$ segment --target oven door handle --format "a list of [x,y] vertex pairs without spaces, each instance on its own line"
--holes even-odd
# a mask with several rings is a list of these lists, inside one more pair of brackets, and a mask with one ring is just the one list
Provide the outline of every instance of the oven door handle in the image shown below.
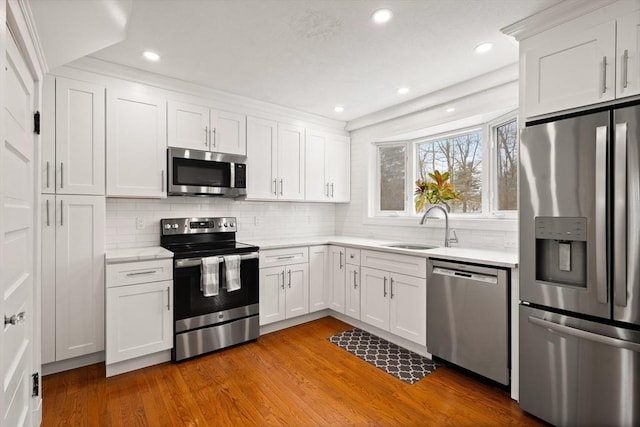
[[[189,258],[185,259],[179,259],[174,261],[174,268],[185,268],[189,267],[198,266],[202,264],[202,258]],[[259,256],[259,252],[251,252],[253,253],[243,254],[239,256],[241,261],[258,258]],[[223,261],[223,256],[219,257],[221,262]]]

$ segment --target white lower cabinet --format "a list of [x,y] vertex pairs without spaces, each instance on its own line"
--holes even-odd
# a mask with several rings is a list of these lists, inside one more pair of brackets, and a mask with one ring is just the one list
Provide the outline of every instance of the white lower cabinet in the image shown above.
[[[107,376],[111,374],[111,366],[117,363],[171,349],[173,341],[173,294],[172,259],[128,262],[107,264],[106,318],[106,354]],[[127,370],[120,370],[116,373],[124,372]]]
[[313,312],[325,309],[329,307],[329,276],[328,272],[329,262],[329,245],[309,246],[309,311]]
[[330,275],[329,298],[330,304],[329,308],[340,313],[345,313],[346,281],[346,250],[344,247],[336,246],[329,246],[329,269]]
[[345,295],[346,299],[345,304],[345,314],[360,320],[361,308],[361,296],[360,285],[361,281],[360,276],[360,266],[351,264],[346,264],[346,275],[347,279],[346,284],[346,291]]
[[[372,325],[422,345],[426,345],[426,258],[405,256],[373,251],[362,251],[361,284],[361,320]],[[421,277],[403,274],[396,271],[417,271]],[[385,269],[372,268],[379,265],[385,265]],[[394,272],[394,263],[396,268]]]

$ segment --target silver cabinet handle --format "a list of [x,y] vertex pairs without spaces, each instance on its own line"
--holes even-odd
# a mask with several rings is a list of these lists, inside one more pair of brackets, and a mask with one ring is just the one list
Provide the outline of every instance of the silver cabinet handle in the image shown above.
[[528,319],[530,323],[545,328],[550,331],[558,332],[599,343],[606,345],[629,350],[640,353],[640,344],[606,336],[601,335],[588,331],[560,324],[550,321],[531,316],[529,316]]
[[148,270],[146,271],[134,272],[126,273],[126,276],[136,276],[149,274],[153,274],[157,272],[156,270]]
[[284,279],[285,272],[283,269],[281,273],[282,277],[282,281],[281,288],[284,289],[285,289],[285,277]]
[[283,193],[283,179],[280,179],[280,194],[282,197]]
[[276,258],[279,260],[291,259],[295,257],[295,255],[291,255],[287,256],[280,256]]
[[[615,132],[614,186],[617,190],[614,194],[613,208],[614,212],[614,236],[623,236],[614,240],[614,250],[616,255],[613,261],[614,277],[614,304],[624,308],[627,304],[627,291],[626,287],[627,275],[627,249],[626,245],[627,225],[626,211],[627,199],[627,134],[628,128],[626,123],[616,123]],[[596,241],[596,251],[600,254],[605,254],[605,236],[606,230],[598,228],[605,225],[596,222],[597,237],[601,238],[602,242]],[[606,286],[598,287],[598,302],[607,303]],[[605,203],[598,201],[596,213],[602,212],[603,207],[598,206]],[[598,285],[600,285],[601,278],[597,275]],[[607,155],[596,152],[598,157]],[[606,257],[602,256],[603,261],[598,266],[605,262]],[[606,283],[606,275],[603,273],[604,283]],[[601,190],[596,186],[595,192]],[[597,200],[604,199],[598,196]],[[602,267],[606,269],[606,264]]]
[[628,86],[628,51],[629,50],[625,49],[623,54],[622,61],[623,62],[622,67],[622,82],[623,88],[627,88]]
[[61,172],[60,189],[64,188],[64,180],[63,175],[64,169],[64,165],[62,161],[60,167]]
[[209,143],[209,139],[210,139],[208,126],[205,126],[205,147],[208,147]]
[[328,181],[326,184],[326,197],[329,197],[330,193],[329,188],[330,188],[330,184]]
[[273,194],[276,195],[277,195],[277,179],[273,179]]
[[48,160],[46,163],[46,187],[49,188],[50,186],[50,163]]
[[335,197],[334,196],[334,183],[331,183],[331,198]]
[[357,273],[358,275],[357,271],[354,270],[353,272],[354,274],[353,273],[354,281],[354,289],[358,288],[357,287]]
[[165,170],[162,170],[161,173],[161,192],[164,192],[165,190]]
[[603,56],[602,65],[602,93],[606,93],[607,89],[606,84],[606,77],[607,61],[607,57],[605,56]]
[[394,283],[394,279],[392,278],[390,278],[390,299],[393,299],[394,295],[393,288]]
[[46,202],[46,225],[49,226],[50,226],[50,220],[49,203],[49,199],[47,199]]
[[[607,155],[607,126],[601,126],[596,129],[596,137],[595,194],[600,195],[607,195],[606,161]],[[595,217],[596,239],[595,243],[596,253],[602,254],[606,254],[606,237],[607,233],[606,218],[606,197],[596,196]],[[598,302],[605,304],[607,303],[607,261],[605,256],[598,256],[596,263],[596,290]]]
[[339,268],[342,269],[343,267],[343,253],[341,250],[339,253],[340,258],[339,259]]
[[170,286],[167,286],[167,310],[170,311],[171,309],[170,300],[171,302],[170,290]]
[[26,314],[23,310],[22,312],[15,314],[11,316],[4,316],[4,325],[17,325],[22,324],[25,322],[26,318]]
[[388,277],[384,276],[383,285],[383,295],[386,299],[387,293],[387,278]]
[[212,141],[212,147],[215,148],[216,146],[216,129],[214,126],[212,129],[213,136]]
[[291,288],[291,270],[288,270],[288,287]]
[[61,209],[60,218],[61,220],[60,225],[62,226],[64,225],[63,218],[63,200],[59,201],[61,202]]

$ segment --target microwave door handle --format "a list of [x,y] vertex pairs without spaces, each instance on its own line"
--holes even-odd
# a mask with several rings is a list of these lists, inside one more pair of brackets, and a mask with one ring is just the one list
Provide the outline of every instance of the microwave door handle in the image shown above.
[[617,238],[614,241],[614,250],[616,255],[613,261],[614,265],[614,302],[616,306],[622,307],[626,307],[627,303],[627,220],[626,216],[627,212],[627,173],[626,169],[627,163],[627,123],[616,123],[615,129],[614,186],[615,190],[614,197],[614,234]]

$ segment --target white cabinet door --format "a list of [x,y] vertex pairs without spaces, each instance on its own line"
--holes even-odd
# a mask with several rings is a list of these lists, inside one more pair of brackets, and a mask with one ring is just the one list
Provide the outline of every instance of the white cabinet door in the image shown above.
[[387,272],[366,267],[361,267],[361,315],[360,319],[365,322],[385,330],[389,330],[389,317],[390,313],[389,300],[389,276]]
[[56,102],[55,97],[55,77],[48,74],[43,78],[42,95],[43,113],[41,117],[41,192],[44,194],[55,194],[56,183],[55,178],[56,159],[55,156],[56,130],[55,107]]
[[277,122],[248,116],[247,122],[247,198],[265,200],[273,200],[277,199],[277,134]]
[[325,309],[329,307],[329,276],[328,272],[329,262],[329,247],[326,245],[314,246],[309,248],[309,311],[313,312]]
[[285,278],[284,280],[285,270],[283,267],[275,266],[277,267],[261,268],[259,278],[260,288],[259,293],[260,325],[264,325],[285,319],[286,314],[285,307]]
[[56,78],[55,132],[56,160],[56,193],[64,194],[105,195],[105,88],[97,85],[63,78]]
[[172,310],[172,294],[173,280],[164,281],[116,287],[107,289],[106,338],[106,363],[110,364],[172,348],[173,343]]
[[329,201],[330,187],[329,178],[327,175],[327,160],[326,155],[327,137],[325,133],[307,129],[306,133],[305,154],[305,196],[307,201]]
[[529,117],[610,100],[615,98],[616,50],[616,22],[613,20],[580,32],[569,33],[562,37],[558,37],[557,41],[528,51],[524,55],[526,80],[525,85],[525,116]]
[[210,136],[209,129],[209,108],[196,105],[169,100],[167,104],[167,127],[168,133],[167,145],[171,147],[177,147],[205,151],[209,151],[209,142]]
[[309,313],[309,280],[308,276],[309,268],[308,262],[304,264],[297,264],[286,267],[285,272],[286,287],[285,288],[285,310],[287,319]]
[[166,100],[156,97],[110,92],[107,97],[107,196],[118,197],[146,197],[161,198],[166,197]]
[[56,333],[55,325],[56,309],[55,311],[56,282],[56,268],[55,264],[56,260],[56,243],[55,239],[56,221],[55,215],[56,205],[56,200],[54,195],[42,195],[41,204],[41,216],[42,220],[41,231],[42,242],[41,243],[41,255],[42,259],[41,274],[41,363],[44,364],[56,361],[55,335]]
[[277,156],[278,184],[277,190],[279,199],[286,200],[304,200],[305,196],[304,180],[305,178],[304,165],[304,128],[280,123],[278,125],[278,152]]
[[69,195],[56,197],[56,287],[55,296],[56,318],[56,360],[71,358],[104,350],[104,251],[105,197]]
[[361,297],[360,278],[360,267],[356,265],[348,264],[346,266],[346,291],[345,314],[357,319],[360,319],[361,309],[361,305],[360,301]]
[[347,137],[334,136],[329,136],[328,142],[326,158],[329,180],[329,191],[330,201],[335,202],[350,202],[350,139]]
[[330,246],[329,250],[330,268],[329,266],[330,276],[330,308],[335,311],[342,313],[345,313],[346,269],[346,263],[345,249],[342,247],[334,246]]
[[390,332],[402,337],[426,346],[426,279],[410,276],[392,273],[389,279],[390,322],[389,327]]
[[621,18],[617,20],[617,41],[616,45],[618,65],[617,68],[617,81],[616,94],[618,98],[640,94],[640,11],[637,11]]
[[247,155],[246,136],[247,119],[245,115],[237,113],[219,110],[211,110],[210,115],[210,124],[212,131],[212,135],[210,141],[211,145],[210,149],[211,151],[241,155]]

